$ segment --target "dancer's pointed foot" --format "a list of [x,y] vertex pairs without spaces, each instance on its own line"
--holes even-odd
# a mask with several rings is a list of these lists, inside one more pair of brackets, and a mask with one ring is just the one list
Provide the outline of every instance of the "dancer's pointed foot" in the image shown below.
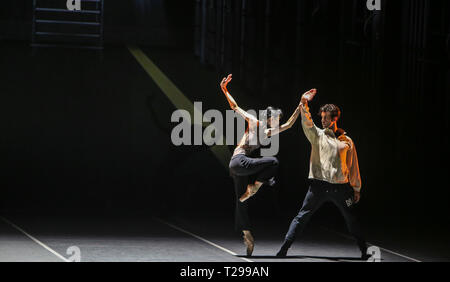
[[262,183],[258,183],[258,182],[254,184],[249,184],[246,191],[240,198],[240,202],[244,202],[253,196],[258,192],[262,185]]
[[250,231],[244,231],[244,237],[243,235],[244,243],[247,248],[246,252],[248,257],[252,256],[252,254],[254,250],[254,239]]
[[244,202],[246,201],[254,195],[253,190],[250,186],[250,184],[247,188],[246,192],[240,197],[240,202]]

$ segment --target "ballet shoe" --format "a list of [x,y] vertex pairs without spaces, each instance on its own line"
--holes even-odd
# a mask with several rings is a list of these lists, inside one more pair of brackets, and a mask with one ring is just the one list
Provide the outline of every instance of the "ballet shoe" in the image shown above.
[[254,239],[250,232],[246,233],[244,233],[243,240],[244,238],[244,243],[246,246],[247,247],[246,252],[248,257],[252,256],[254,249]]
[[246,191],[240,198],[240,202],[244,202],[253,196],[259,191],[260,187],[256,187],[258,186],[254,184],[249,184]]

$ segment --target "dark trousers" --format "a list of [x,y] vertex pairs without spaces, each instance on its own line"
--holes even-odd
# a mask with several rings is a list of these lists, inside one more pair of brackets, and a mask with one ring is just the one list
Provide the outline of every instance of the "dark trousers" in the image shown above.
[[235,225],[236,231],[248,230],[251,231],[251,227],[248,212],[248,201],[241,203],[239,200],[242,195],[246,192],[248,184],[250,183],[250,179],[253,181],[258,181],[273,186],[274,184],[273,179],[276,173],[278,166],[278,162],[277,158],[273,157],[251,158],[244,155],[237,155],[232,158],[229,166],[230,170],[230,174],[234,181],[236,199],[235,218]]
[[301,234],[312,216],[326,201],[330,201],[334,203],[344,217],[348,229],[352,236],[356,239],[358,246],[362,252],[366,252],[366,243],[361,229],[354,212],[354,189],[348,184],[331,184],[327,182],[316,180],[312,180],[309,190],[304,200],[302,208],[296,217],[292,220],[282,248],[287,250],[292,244],[296,238],[297,235]]

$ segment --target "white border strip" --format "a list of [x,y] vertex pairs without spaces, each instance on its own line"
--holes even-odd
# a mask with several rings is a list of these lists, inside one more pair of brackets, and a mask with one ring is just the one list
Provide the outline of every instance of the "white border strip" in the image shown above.
[[[423,262],[421,261],[408,256],[404,255],[401,254],[378,246],[369,242],[366,243],[373,246],[376,246],[382,250],[403,258],[410,260],[414,262]],[[353,238],[347,235],[337,231],[329,229],[329,228],[322,226],[322,230],[323,229],[341,236],[351,240],[353,240]]]
[[65,262],[70,262],[70,261],[52,249],[34,237],[29,234],[19,227],[5,218],[0,216],[0,220],[1,219],[8,224],[17,230],[21,232],[32,240],[36,243],[44,248],[59,258]]
[[[160,222],[172,228],[189,235],[210,245],[217,248],[234,256],[238,256],[238,255],[230,250],[216,244],[204,238],[185,230],[172,224],[158,218],[154,218],[155,220]],[[240,257],[242,259],[247,262],[255,262],[246,258]]]

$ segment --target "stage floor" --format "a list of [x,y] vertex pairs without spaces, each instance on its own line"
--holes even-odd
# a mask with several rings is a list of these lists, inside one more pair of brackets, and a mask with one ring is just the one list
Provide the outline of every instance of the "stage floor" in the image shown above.
[[[70,247],[77,247],[80,251],[80,261],[85,262],[277,262],[361,262],[358,248],[348,236],[320,226],[311,226],[292,247],[287,258],[279,259],[275,255],[282,242],[283,235],[278,226],[261,225],[254,231],[255,243],[255,250],[252,257],[245,257],[245,248],[238,234],[233,231],[232,222],[212,220],[208,222],[176,218],[162,219],[155,217],[143,219],[110,218],[106,219],[43,218],[39,217],[32,218],[4,217],[0,222],[0,262],[59,262],[70,261],[71,253],[67,253]],[[416,262],[420,260],[378,246],[381,250],[381,262]]]

